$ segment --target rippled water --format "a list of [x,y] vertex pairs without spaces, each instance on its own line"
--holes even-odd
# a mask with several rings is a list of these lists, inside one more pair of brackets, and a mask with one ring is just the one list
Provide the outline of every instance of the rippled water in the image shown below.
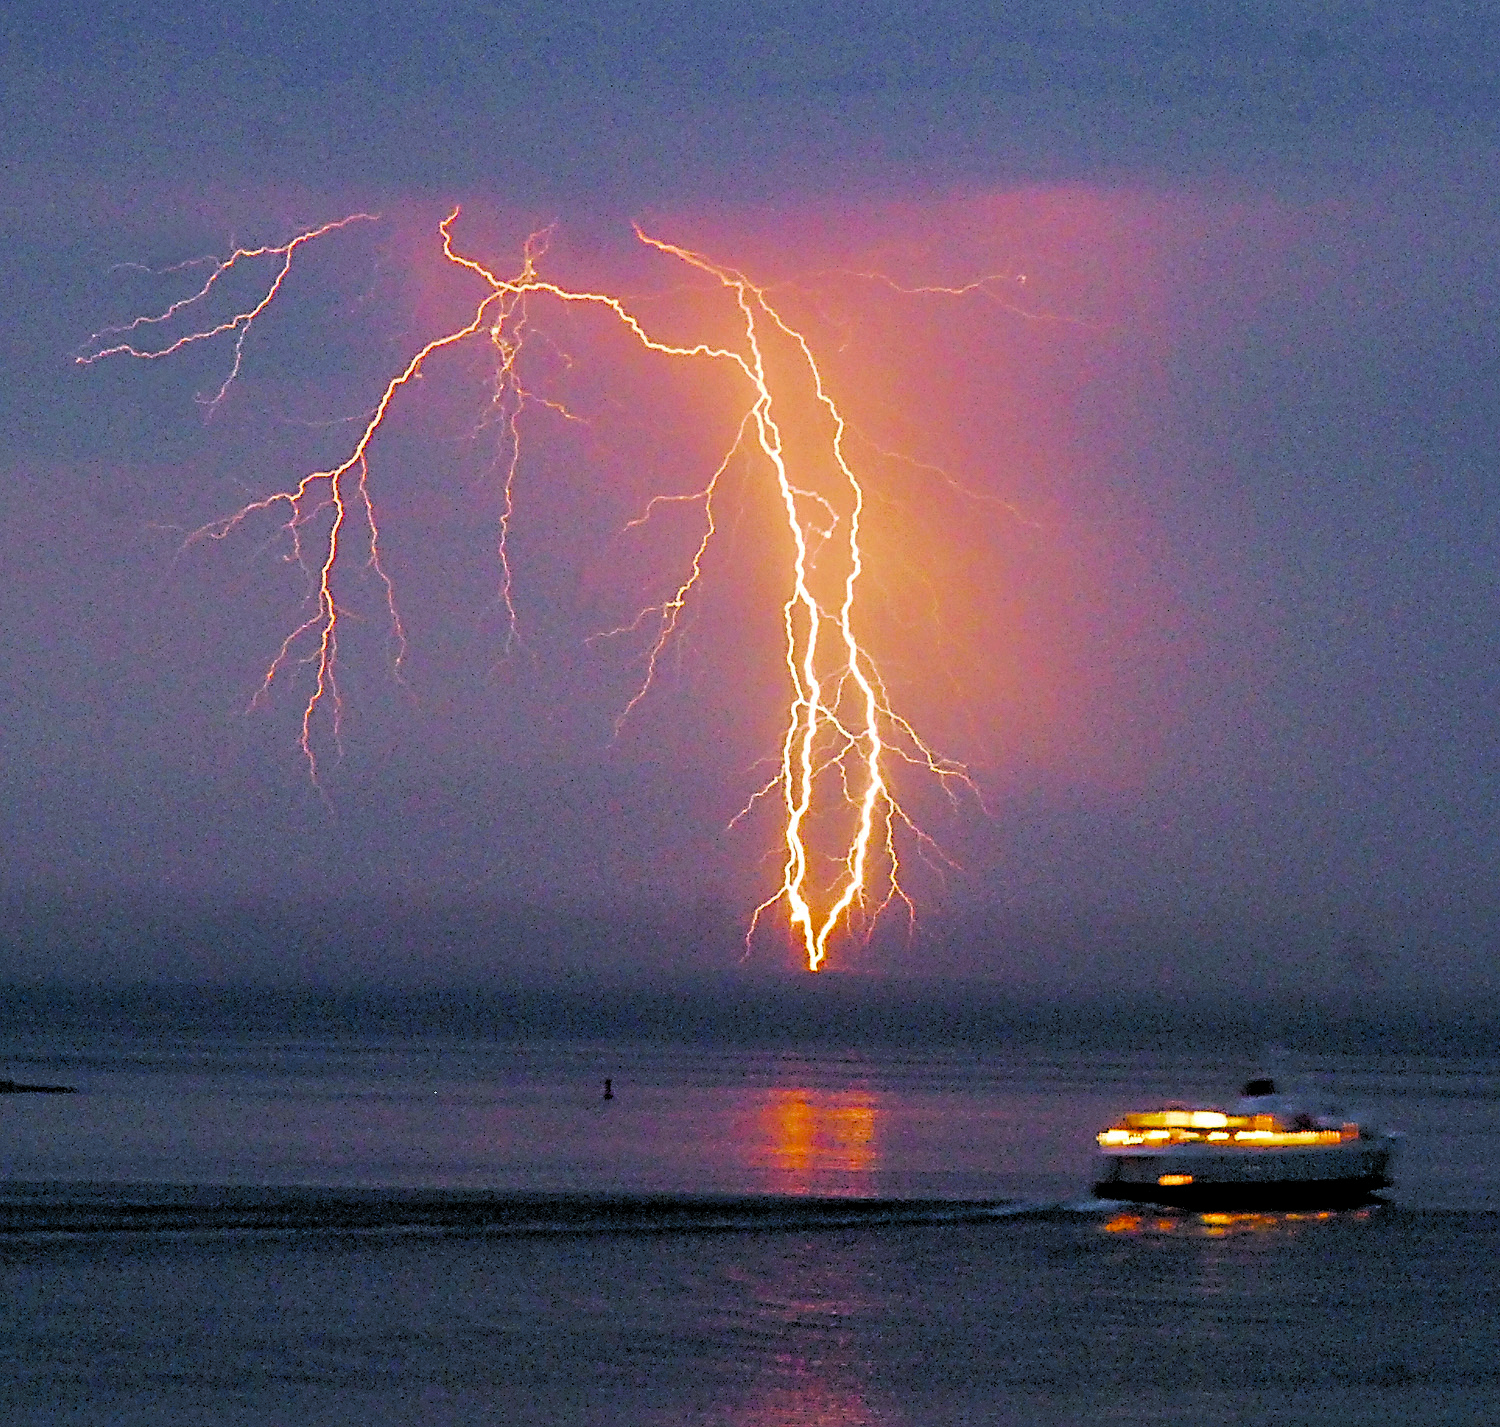
[[[0,1421],[23,1423],[593,1423],[852,1424],[1147,1422],[1383,1423],[1500,1421],[1500,1204],[1500,1063],[1473,1060],[1323,1058],[1290,1067],[1302,1084],[1406,1131],[1406,1156],[1388,1205],[1327,1215],[1167,1216],[1088,1201],[1092,1132],[1125,1107],[1169,1096],[1225,1100],[1249,1068],[1191,1059],[753,1052],[666,1047],[241,1044],[11,1046],[0,1075],[77,1084],[80,1095],[0,1099],[0,1173],[11,1218],[1,1236]],[[34,1216],[65,1204],[97,1216],[90,1232],[59,1232]],[[826,1196],[861,1201],[832,1215]]]
[[[0,1180],[463,1188],[539,1192],[667,1192],[1064,1200],[1081,1196],[1088,1184],[1094,1130],[1125,1108],[1169,1097],[1233,1098],[1246,1067],[1157,1057],[1115,1060],[1047,1055],[868,1054],[590,1046],[236,1044],[191,1043],[78,1047],[44,1053],[13,1045],[0,1075],[77,1086],[78,1096],[0,1096]],[[1408,1137],[1395,1198],[1420,1207],[1500,1208],[1500,1061],[1330,1057],[1293,1066],[1292,1075],[1311,1093],[1375,1116]]]

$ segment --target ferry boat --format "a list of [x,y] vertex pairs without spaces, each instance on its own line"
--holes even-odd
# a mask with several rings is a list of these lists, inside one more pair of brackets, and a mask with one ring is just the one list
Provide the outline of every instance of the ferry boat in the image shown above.
[[1329,1208],[1361,1202],[1392,1183],[1391,1172],[1401,1136],[1333,1113],[1310,1111],[1277,1094],[1271,1079],[1250,1080],[1232,1110],[1176,1105],[1127,1115],[1098,1133],[1099,1161],[1095,1194],[1104,1199],[1137,1201],[1191,1209]]

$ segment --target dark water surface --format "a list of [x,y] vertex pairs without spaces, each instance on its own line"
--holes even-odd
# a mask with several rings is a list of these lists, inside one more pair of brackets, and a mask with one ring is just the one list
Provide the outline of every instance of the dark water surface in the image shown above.
[[8,1045],[0,1077],[78,1085],[80,1095],[0,1098],[0,1421],[27,1424],[617,1423],[834,1424],[1174,1422],[1462,1423],[1500,1421],[1500,1062],[1471,1059],[1304,1057],[1282,1074],[1406,1132],[1406,1157],[1388,1204],[1327,1215],[1177,1216],[1123,1210],[1087,1198],[1092,1132],[1125,1107],[1167,1096],[1227,1099],[1247,1069],[1188,1057],[774,1052],[691,1048],[186,1042],[52,1045]]

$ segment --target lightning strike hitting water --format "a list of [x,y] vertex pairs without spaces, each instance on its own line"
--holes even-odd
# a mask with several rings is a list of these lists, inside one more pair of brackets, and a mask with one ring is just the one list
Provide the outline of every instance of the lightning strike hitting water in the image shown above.
[[[963,766],[938,756],[891,705],[885,685],[861,635],[858,598],[867,555],[861,542],[867,495],[846,451],[849,424],[829,389],[809,342],[773,305],[765,288],[734,269],[636,228],[640,242],[712,279],[732,299],[742,334],[738,345],[660,340],[616,295],[562,287],[538,275],[545,234],[527,240],[519,273],[505,278],[453,246],[457,208],[439,226],[445,260],[477,278],[483,288],[469,321],[423,345],[385,387],[344,459],[195,532],[190,538],[223,539],[261,511],[283,510],[292,556],[309,571],[311,613],[283,639],[251,703],[267,698],[277,679],[304,665],[314,672],[301,720],[300,744],[315,783],[320,769],[314,739],[323,708],[333,744],[342,751],[337,659],[341,605],[334,584],[350,522],[361,524],[368,565],[380,583],[393,629],[397,672],[406,647],[392,583],[381,561],[379,525],[369,486],[371,448],[393,403],[434,354],[474,338],[490,344],[494,361],[489,418],[498,429],[500,596],[514,640],[516,616],[507,543],[521,451],[521,416],[530,403],[567,411],[526,387],[520,365],[536,298],[596,308],[618,320],[642,348],[663,358],[728,364],[744,377],[749,402],[727,452],[703,488],[692,496],[657,496],[635,524],[644,523],[661,502],[692,502],[703,509],[703,534],[677,591],[610,636],[657,624],[641,685],[620,714],[617,729],[649,692],[658,663],[697,584],[715,532],[714,497],[736,454],[757,452],[773,482],[790,544],[790,579],[781,612],[790,695],[777,770],[741,813],[774,794],[782,799],[784,855],[780,885],[753,911],[746,944],[769,911],[781,905],[811,971],[821,968],[836,934],[869,927],[896,899],[916,911],[901,882],[900,842],[904,834],[926,855],[937,849],[903,809],[892,786],[893,764],[915,765],[949,791],[970,785]],[[202,259],[210,274],[198,290],[150,316],[95,334],[75,360],[85,365],[118,355],[156,360],[213,337],[233,334],[232,367],[206,407],[220,407],[239,373],[252,327],[280,292],[301,246],[373,216],[361,213],[306,231],[280,247],[238,249],[226,259]],[[259,259],[280,260],[258,300],[227,318],[151,346],[141,340],[215,297],[226,275]],[[324,520],[315,553],[308,547],[318,518]],[[968,288],[925,289],[961,296]]]

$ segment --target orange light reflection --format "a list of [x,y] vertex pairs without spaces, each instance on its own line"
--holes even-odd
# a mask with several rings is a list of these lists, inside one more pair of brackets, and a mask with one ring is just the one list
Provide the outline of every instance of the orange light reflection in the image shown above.
[[813,1193],[867,1192],[868,1178],[879,1166],[879,1109],[869,1097],[853,1093],[791,1088],[767,1090],[755,1111],[752,1129],[751,1162],[768,1173],[769,1187],[777,1192],[804,1194]]
[[1288,1234],[1297,1232],[1306,1224],[1338,1219],[1363,1221],[1370,1218],[1374,1211],[1370,1206],[1352,1210],[1325,1210],[1294,1212],[1211,1212],[1177,1215],[1125,1212],[1114,1215],[1101,1226],[1102,1232],[1133,1236],[1166,1235],[1216,1238],[1244,1234]]

